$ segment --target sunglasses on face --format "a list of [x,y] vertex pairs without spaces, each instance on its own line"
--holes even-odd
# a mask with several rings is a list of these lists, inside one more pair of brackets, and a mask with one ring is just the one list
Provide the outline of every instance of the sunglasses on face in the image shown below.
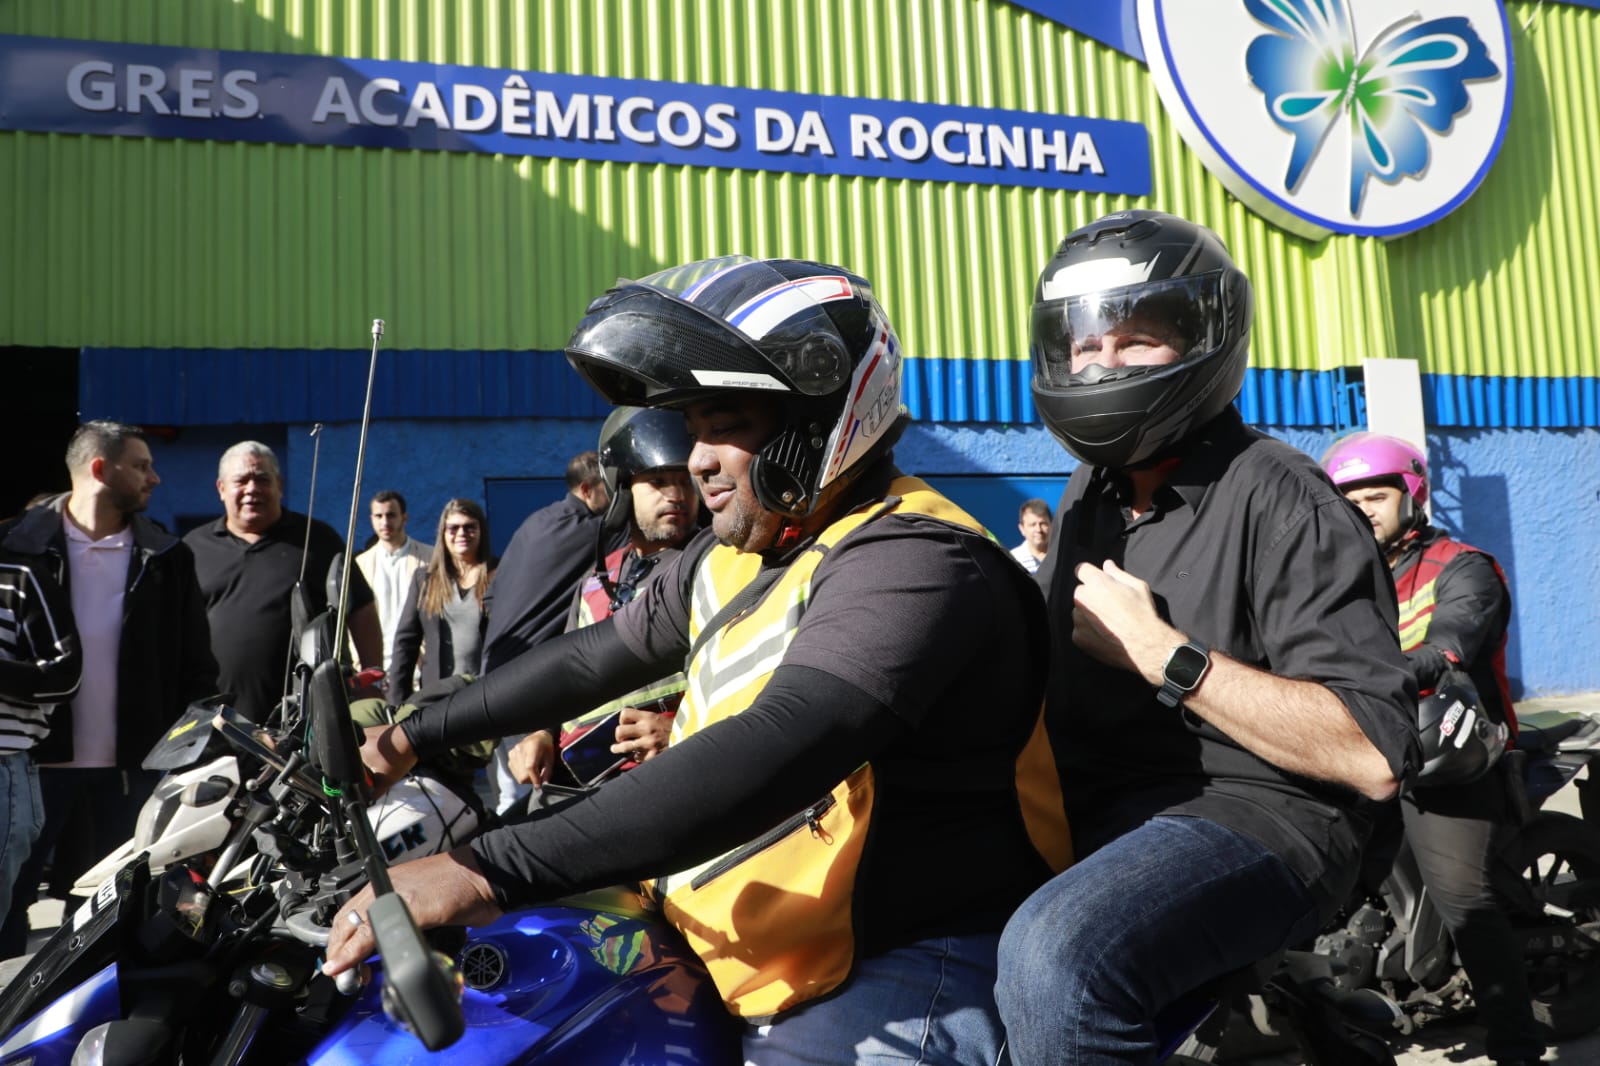
[[447,535],[456,536],[456,535],[475,536],[479,534],[479,526],[475,523],[470,523],[466,524],[447,524],[445,530]]

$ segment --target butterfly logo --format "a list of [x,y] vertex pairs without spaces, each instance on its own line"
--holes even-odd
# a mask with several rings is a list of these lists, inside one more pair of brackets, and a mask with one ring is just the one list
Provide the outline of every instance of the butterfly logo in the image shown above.
[[1423,20],[1415,12],[1388,25],[1359,50],[1354,22],[1345,0],[1243,0],[1248,13],[1272,31],[1255,38],[1246,51],[1246,68],[1252,82],[1263,94],[1271,119],[1295,138],[1284,181],[1288,190],[1294,193],[1340,119],[1348,131],[1350,212],[1358,216],[1369,176],[1391,184],[1424,171],[1430,159],[1425,127],[1443,135],[1470,103],[1466,82],[1495,78],[1501,72],[1467,18],[1451,17]]

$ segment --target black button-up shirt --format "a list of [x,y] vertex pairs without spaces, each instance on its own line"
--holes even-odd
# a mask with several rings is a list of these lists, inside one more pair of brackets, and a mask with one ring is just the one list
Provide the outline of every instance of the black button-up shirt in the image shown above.
[[1158,814],[1203,816],[1250,836],[1277,851],[1326,905],[1329,892],[1343,896],[1369,825],[1367,802],[1349,789],[1292,775],[1265,762],[1191,712],[1163,707],[1141,675],[1100,664],[1071,643],[1071,612],[1078,564],[1112,561],[1151,585],[1160,614],[1183,633],[1232,658],[1280,677],[1316,681],[1333,691],[1401,779],[1418,763],[1414,684],[1398,646],[1395,593],[1370,528],[1306,455],[1245,426],[1231,409],[1197,434],[1146,512],[1133,519],[1127,478],[1085,465],[1075,471],[1060,503],[1050,554],[1038,577],[1050,599],[1053,654],[1048,716],[1076,840],[1084,853]]

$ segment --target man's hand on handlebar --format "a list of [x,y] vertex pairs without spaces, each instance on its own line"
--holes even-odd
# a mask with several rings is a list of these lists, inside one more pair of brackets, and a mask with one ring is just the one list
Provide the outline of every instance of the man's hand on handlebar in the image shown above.
[[[447,853],[425,857],[392,867],[388,872],[395,892],[402,897],[419,929],[451,925],[486,925],[503,915],[471,849],[464,846]],[[333,920],[321,970],[330,977],[358,965],[373,953],[377,944],[366,916],[374,897],[370,884],[345,903]]]
[[394,724],[366,727],[361,750],[362,760],[374,778],[375,793],[381,794],[405,776],[416,764],[417,757],[402,729]]

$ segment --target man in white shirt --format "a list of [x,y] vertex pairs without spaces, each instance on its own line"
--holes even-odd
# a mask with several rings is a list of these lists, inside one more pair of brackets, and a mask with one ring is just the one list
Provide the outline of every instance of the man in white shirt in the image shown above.
[[382,637],[383,657],[382,667],[387,672],[391,661],[394,631],[403,609],[415,572],[428,564],[433,546],[408,537],[405,530],[408,517],[405,499],[399,492],[387,489],[374,494],[370,506],[370,519],[378,542],[356,557],[356,564],[372,589],[377,607]]
[[72,492],[46,500],[0,530],[0,547],[8,557],[22,560],[66,590],[82,653],[81,683],[73,699],[50,715],[48,734],[34,747],[45,816],[38,843],[17,878],[0,943],[0,954],[19,954],[26,947],[27,905],[33,901],[45,859],[55,847],[53,883],[70,885],[82,871],[132,835],[136,816],[160,775],[139,768],[143,757],[190,702],[216,694],[217,672],[192,554],[184,543],[142,513],[159,481],[147,442],[136,427],[97,420],[80,426],[66,447]]
[[1012,557],[1030,573],[1037,573],[1039,566],[1046,557],[1050,539],[1052,520],[1051,507],[1042,499],[1034,498],[1024,502],[1019,511],[1019,529],[1024,541],[1011,551]]

